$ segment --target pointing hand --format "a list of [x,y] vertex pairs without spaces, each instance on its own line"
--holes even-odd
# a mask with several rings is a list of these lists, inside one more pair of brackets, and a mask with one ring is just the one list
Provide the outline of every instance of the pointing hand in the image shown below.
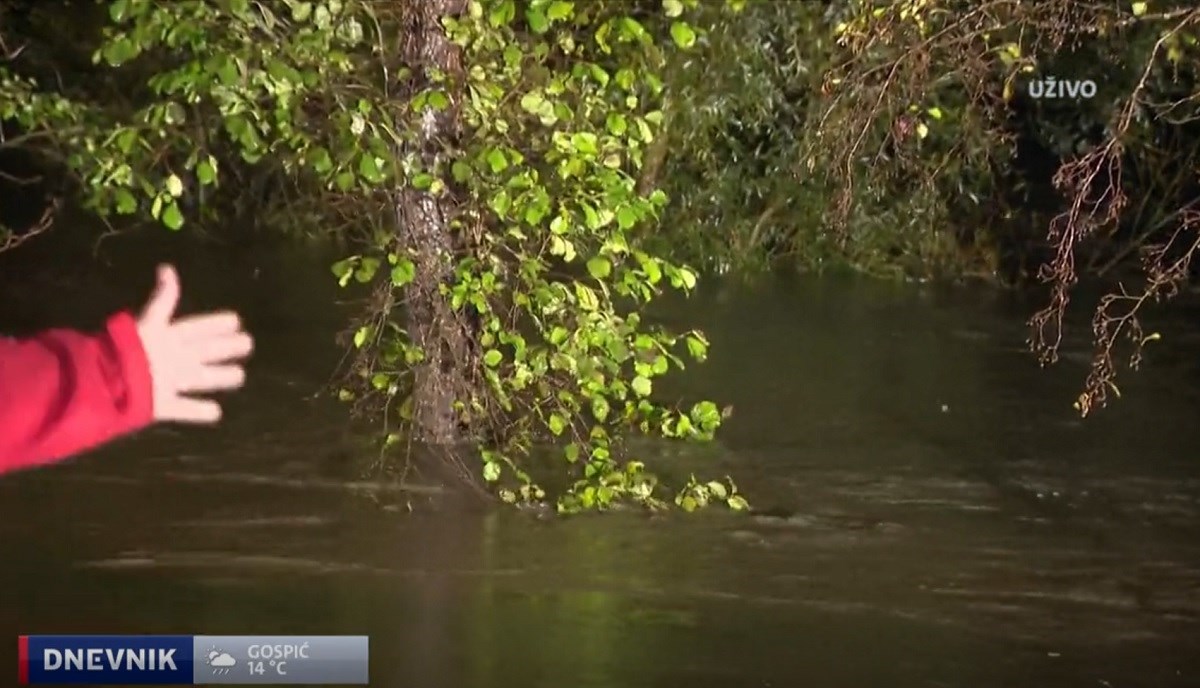
[[245,382],[245,373],[241,363],[252,352],[253,340],[241,327],[240,317],[234,312],[207,313],[175,319],[180,293],[179,279],[174,267],[163,265],[158,268],[156,288],[138,320],[137,327],[149,365],[153,391],[153,416],[155,421],[212,424],[220,420],[222,410],[217,402],[188,396],[240,388]]

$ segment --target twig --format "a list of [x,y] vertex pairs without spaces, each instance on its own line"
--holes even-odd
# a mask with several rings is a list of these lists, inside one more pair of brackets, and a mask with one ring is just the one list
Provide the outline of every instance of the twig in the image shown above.
[[54,218],[59,208],[59,201],[55,200],[45,208],[40,218],[32,225],[20,234],[9,231],[0,245],[0,252],[8,251],[16,248],[30,239],[47,231],[53,224]]

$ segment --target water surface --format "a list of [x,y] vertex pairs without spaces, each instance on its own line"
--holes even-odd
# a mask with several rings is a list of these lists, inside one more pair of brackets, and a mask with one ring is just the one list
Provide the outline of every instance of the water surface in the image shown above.
[[[766,516],[648,517],[636,514],[544,520],[502,511],[429,508],[430,499],[400,490],[350,438],[341,407],[313,395],[327,380],[340,355],[330,340],[342,321],[338,293],[320,256],[178,251],[190,308],[230,304],[240,308],[260,339],[249,388],[230,403],[228,422],[218,430],[154,430],[66,465],[0,479],[0,542],[6,552],[0,630],[18,633],[369,634],[374,686],[635,688],[641,686],[1200,686],[1200,469],[1196,462],[1200,328],[1189,307],[1153,323],[1167,338],[1149,354],[1145,371],[1123,378],[1123,401],[1084,423],[1070,409],[1086,370],[1086,328],[1079,331],[1060,366],[1042,371],[1023,349],[1023,321],[1037,301],[983,290],[884,285],[856,280],[785,279],[750,288],[710,284],[691,302],[663,312],[669,322],[702,325],[713,342],[712,358],[668,390],[734,405],[718,447],[665,446],[667,465],[713,475],[731,474]],[[18,329],[49,321],[85,322],[142,297],[156,256],[121,257],[85,270],[45,267],[7,270],[3,315]]]

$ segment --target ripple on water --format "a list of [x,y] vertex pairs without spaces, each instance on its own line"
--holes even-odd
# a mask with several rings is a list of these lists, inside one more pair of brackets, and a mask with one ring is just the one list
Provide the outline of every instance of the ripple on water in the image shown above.
[[113,570],[196,569],[219,569],[244,573],[274,574],[280,571],[322,575],[365,574],[383,576],[408,577],[447,576],[482,577],[519,575],[526,573],[526,569],[449,569],[433,570],[412,568],[404,569],[374,566],[356,562],[346,562],[271,555],[251,555],[234,552],[161,552],[157,553],[131,552],[109,558],[78,562],[77,568]]
[[317,516],[281,516],[277,517],[258,517],[219,519],[198,519],[177,522],[171,525],[187,528],[209,528],[220,529],[243,528],[276,527],[313,527],[326,526],[335,523],[335,519]]
[[288,478],[275,475],[267,475],[247,473],[192,473],[170,472],[163,477],[177,481],[227,483],[294,489],[347,490],[364,490],[382,492],[395,492],[437,495],[444,494],[446,489],[436,486],[396,482],[335,480],[314,477],[298,478]]

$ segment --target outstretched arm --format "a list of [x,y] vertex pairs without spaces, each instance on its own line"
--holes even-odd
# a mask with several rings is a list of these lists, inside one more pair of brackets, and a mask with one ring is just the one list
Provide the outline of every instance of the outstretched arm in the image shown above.
[[91,335],[69,330],[51,330],[29,339],[0,339],[0,473],[42,464],[79,453],[150,424],[153,417],[152,383],[147,359],[133,317],[123,313],[110,318],[101,334]]
[[215,401],[197,398],[192,395],[239,388],[245,382],[241,360],[250,354],[253,343],[234,312],[174,318],[180,290],[175,269],[162,265],[154,294],[138,319],[123,313],[110,318],[102,334],[91,335],[69,330],[51,330],[29,339],[0,339],[0,473],[56,461],[90,449],[155,422],[214,423],[221,418],[221,408]]

